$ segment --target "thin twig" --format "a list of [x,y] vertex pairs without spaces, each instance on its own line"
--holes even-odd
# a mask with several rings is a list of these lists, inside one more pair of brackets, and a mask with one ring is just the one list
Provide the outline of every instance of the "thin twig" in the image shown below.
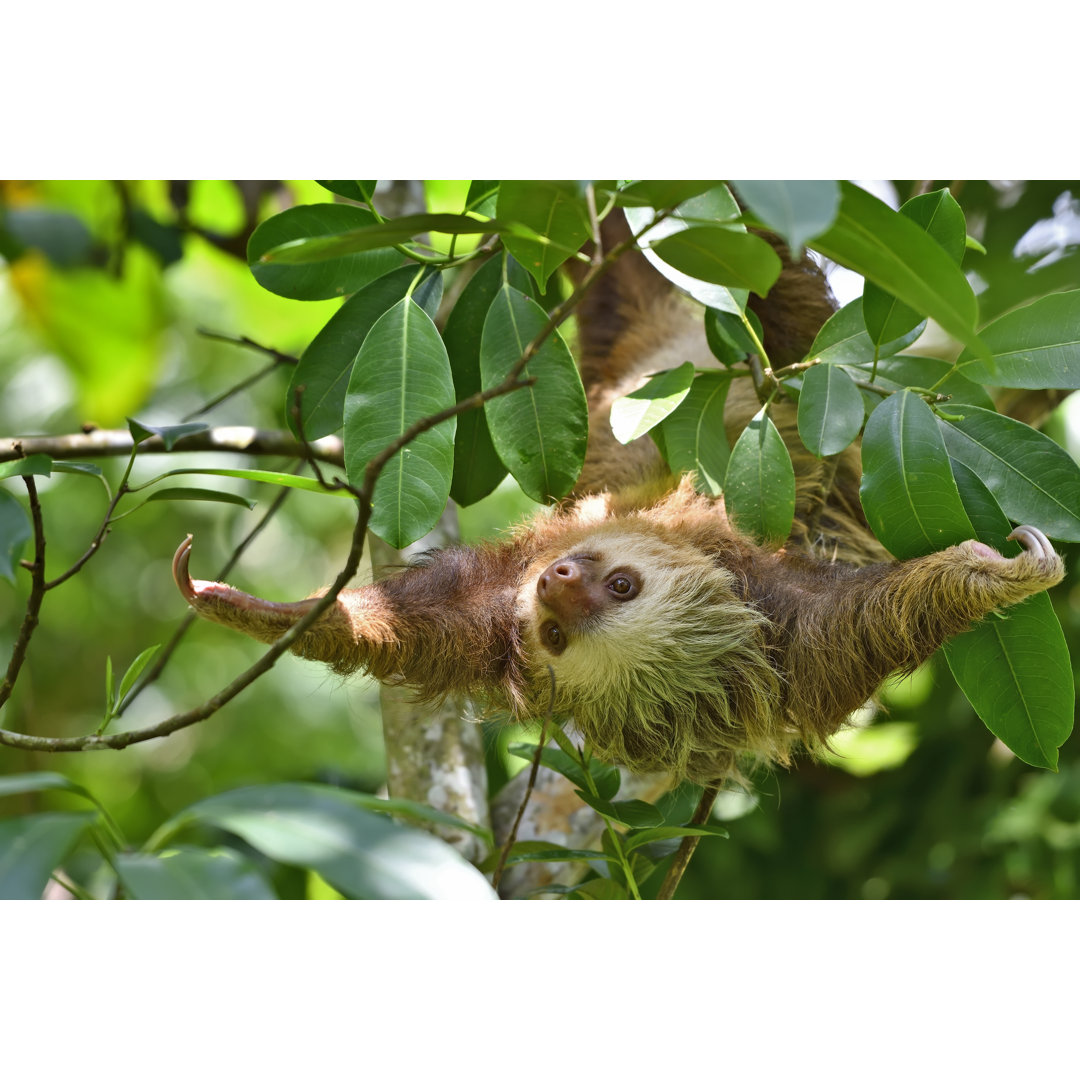
[[[658,900],[672,899],[701,837],[696,835],[684,837],[657,895]],[[691,820],[690,825],[702,825],[707,822],[719,791],[719,786],[714,784],[705,787],[700,801]]]

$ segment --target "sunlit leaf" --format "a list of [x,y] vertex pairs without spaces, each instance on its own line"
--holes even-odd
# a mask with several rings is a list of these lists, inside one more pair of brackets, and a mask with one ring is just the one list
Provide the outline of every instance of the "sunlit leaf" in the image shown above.
[[52,458],[48,455],[41,453],[27,456],[27,457],[0,464],[0,481],[14,476],[33,475],[50,476],[54,466]]
[[724,427],[724,408],[732,377],[723,372],[703,372],[696,376],[687,395],[677,409],[663,420],[660,429],[663,435],[665,458],[675,472],[696,472],[700,490],[714,496],[721,493],[730,455]]
[[[588,421],[584,391],[572,355],[557,331],[549,335],[529,362],[523,375],[536,380],[534,384],[486,402],[485,409],[492,440],[504,464],[530,498],[543,503],[566,494],[575,483],[585,457]],[[501,383],[529,344],[546,326],[548,318],[541,306],[508,284],[503,285],[492,303],[485,320],[481,343],[480,364],[484,388],[491,388]]]
[[261,873],[252,862],[229,848],[200,849],[184,848],[149,854],[119,854],[115,861],[118,875],[128,897],[134,900],[272,900],[278,898]]
[[779,276],[781,266],[780,259],[766,241],[749,233],[722,228],[695,226],[673,234],[651,244],[653,252],[676,269],[696,279],[728,287],[750,289],[763,297]]
[[694,365],[690,360],[677,367],[653,376],[641,387],[613,402],[610,417],[612,431],[619,442],[626,444],[645,434],[672,413],[687,396],[694,378]]
[[[862,300],[859,298],[850,302],[829,318],[819,331],[808,354],[810,358],[820,359],[823,363],[840,363],[852,365],[871,364],[875,356],[875,345],[866,330],[862,310]],[[876,354],[879,359],[898,353],[914,341],[924,329],[921,324],[901,337],[877,347]]]
[[689,836],[712,836],[722,838],[730,838],[728,830],[719,825],[706,824],[702,825],[671,826],[665,825],[648,828],[636,833],[624,841],[624,849],[627,853],[645,845],[664,840]]
[[771,419],[761,410],[754,417],[740,436],[731,452],[723,487],[726,508],[738,529],[761,542],[780,542],[789,535],[794,519],[795,493],[795,476],[789,452]]
[[317,493],[348,497],[352,497],[348,490],[342,489],[326,488],[315,478],[286,473],[280,473],[263,470],[245,469],[204,469],[192,468],[171,470],[154,479],[160,480],[170,476],[187,475],[225,476],[265,483]]
[[159,426],[148,425],[132,418],[128,418],[128,427],[135,444],[138,445],[155,435],[161,438],[167,451],[171,451],[178,440],[188,435],[207,430],[210,425],[200,422],[186,423],[177,425]]
[[581,186],[576,181],[504,181],[500,183],[497,204],[497,217],[500,223],[522,223],[551,243],[539,242],[522,236],[505,235],[503,241],[509,251],[542,288],[555,270],[582,245],[589,235],[588,211]]
[[[449,361],[441,338],[429,316],[411,299],[403,299],[382,315],[368,333],[353,369],[345,404],[344,442],[346,469],[353,486],[361,486],[368,463],[419,421],[454,406],[455,400]],[[431,531],[445,507],[451,482],[456,418],[451,418],[420,434],[395,454],[384,467],[375,486],[370,529],[392,546],[401,549]]]
[[255,501],[235,493],[208,489],[181,487],[173,487],[154,491],[147,497],[146,502],[165,501],[203,501],[224,503],[242,506],[250,510],[256,505]]

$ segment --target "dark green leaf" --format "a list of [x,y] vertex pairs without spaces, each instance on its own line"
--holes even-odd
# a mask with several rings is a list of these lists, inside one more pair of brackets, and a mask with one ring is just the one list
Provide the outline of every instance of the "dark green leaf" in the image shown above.
[[159,844],[186,827],[201,823],[218,827],[239,836],[263,854],[279,862],[314,870],[339,892],[355,899],[498,899],[483,876],[448,845],[430,835],[392,822],[363,808],[351,792],[319,785],[284,783],[235,790],[198,802],[160,829],[156,839]]
[[15,569],[19,562],[25,542],[33,535],[28,514],[20,502],[6,490],[0,489],[0,576],[15,584]]
[[787,538],[793,524],[795,500],[795,478],[789,452],[771,419],[761,410],[753,419],[740,436],[732,450],[723,485],[726,509],[739,530],[761,542],[780,542]]
[[956,366],[967,378],[979,383],[1004,387],[1041,389],[1048,388],[1080,389],[1080,290],[1047,296],[999,318],[982,329],[980,336],[992,355],[992,359],[976,359],[965,349]]
[[[506,866],[529,862],[615,862],[614,857],[600,851],[564,848],[544,841],[521,841],[514,845],[506,861]],[[497,855],[488,861],[495,865],[497,861]]]
[[40,900],[52,873],[98,817],[95,812],[76,813],[41,813],[0,822],[0,900]]
[[[900,208],[900,213],[914,221],[933,239],[938,242],[957,265],[961,263],[965,249],[966,225],[963,211],[946,188],[914,197]],[[923,317],[914,309],[902,303],[889,293],[872,282],[867,282],[863,294],[863,312],[869,336],[877,343],[891,341],[907,333],[923,321]]]
[[333,193],[358,202],[368,202],[374,193],[377,181],[367,180],[363,181],[351,180],[319,180],[319,184]]
[[[497,195],[499,186],[498,181],[486,180],[472,180],[466,196],[464,210],[468,212],[489,214],[494,215],[494,199]],[[486,204],[491,202],[490,210],[486,209]]]
[[33,475],[50,476],[54,465],[52,458],[48,455],[41,453],[1,464],[0,465],[0,481],[14,476]]
[[256,505],[255,501],[235,493],[206,489],[182,487],[155,490],[147,497],[146,502],[159,501],[204,501],[224,503],[242,506],[250,510]]
[[624,849],[628,853],[644,845],[663,840],[688,836],[713,836],[723,838],[729,838],[728,830],[718,825],[705,824],[703,825],[671,826],[665,825],[649,828],[635,833],[624,841]]
[[128,427],[135,444],[138,445],[155,435],[161,438],[167,451],[171,451],[176,442],[184,436],[207,430],[209,425],[205,423],[199,422],[165,426],[153,426],[144,424],[132,418],[128,418]]
[[1080,469],[1070,456],[1048,437],[1022,423],[988,410],[964,405],[963,419],[940,424],[949,455],[972,469],[988,487],[1008,517],[1013,521],[1038,526],[1050,537],[1070,541],[1080,540]]
[[[479,269],[463,290],[446,323],[443,336],[452,369],[456,398],[459,402],[479,392],[482,388],[480,365],[480,344],[486,315],[502,284],[503,266],[501,258],[491,258]],[[506,475],[506,468],[499,458],[492,441],[484,410],[482,406],[459,415],[455,440],[454,477],[450,495],[460,506],[469,506],[493,491]],[[507,267],[508,276],[519,289],[524,290],[526,274],[512,261]]]
[[721,493],[730,455],[724,427],[724,408],[732,376],[720,372],[703,372],[696,376],[686,397],[676,410],[661,423],[666,460],[674,472],[696,472],[699,489],[715,497]]
[[93,476],[99,478],[103,478],[103,473],[100,467],[94,464],[74,461],[53,461],[52,466],[53,471],[60,473],[73,474],[81,474]]
[[[346,467],[351,483],[360,487],[368,463],[419,421],[453,406],[455,402],[452,375],[444,344],[429,316],[413,301],[405,298],[380,317],[368,333],[354,366],[345,403],[344,443]],[[370,529],[393,547],[402,548],[425,535],[434,526],[446,505],[452,476],[455,417],[421,433],[388,461],[375,485]]]
[[[1058,750],[1073,728],[1074,694],[1072,668],[1067,645],[1047,593],[1040,593],[1008,609],[1002,617],[989,616],[969,631],[946,643],[943,650],[956,680],[985,725],[1022,760],[1034,766],[1057,768]],[[1020,544],[1005,539],[1012,525],[977,475],[960,462],[953,462],[958,488],[979,540],[1010,556],[1020,551]]]
[[115,861],[118,875],[127,895],[133,900],[272,900],[278,898],[261,873],[248,859],[228,848],[202,849],[175,849],[153,854],[120,854]]
[[856,438],[862,426],[864,416],[863,397],[848,375],[833,364],[820,364],[807,370],[804,376],[798,404],[798,425],[800,436],[808,449],[819,458],[839,453]]
[[676,206],[717,186],[720,181],[670,180],[641,180],[634,181],[619,189],[616,202],[622,207],[650,207],[661,210]]
[[[572,355],[557,331],[548,336],[530,361],[523,375],[536,379],[534,384],[486,402],[485,411],[493,442],[503,462],[528,496],[541,503],[564,496],[573,487],[584,461],[588,422],[585,394]],[[484,388],[491,388],[501,383],[529,344],[546,326],[548,318],[542,307],[508,284],[503,285],[492,303],[485,320],[481,343],[480,364]]]
[[[862,300],[859,298],[847,304],[827,320],[818,333],[807,356],[828,363],[841,363],[851,365],[872,364],[875,356],[875,346],[866,330],[862,312]],[[879,359],[898,353],[914,341],[925,327],[921,324],[897,340],[876,347],[876,354]]]
[[84,222],[72,213],[36,207],[6,209],[2,218],[4,228],[20,245],[41,251],[51,263],[59,267],[72,267],[86,262],[93,249],[93,237]]
[[766,226],[784,239],[796,259],[800,258],[803,245],[833,224],[839,206],[840,194],[836,181],[830,180],[793,181],[789,180],[742,180],[733,183],[748,209]]
[[252,469],[173,469],[156,478],[150,483],[172,476],[189,474],[213,476],[225,476],[265,483],[317,493],[348,497],[353,497],[347,489],[326,489],[316,478]]
[[748,288],[763,297],[775,282],[781,270],[780,260],[767,242],[749,233],[718,227],[694,226],[672,234],[652,244],[652,250],[665,262],[696,279],[728,287]]
[[[909,387],[936,387],[936,392],[950,396],[950,403],[963,403],[993,409],[992,400],[985,390],[960,374],[951,362],[932,357],[906,356],[884,357],[877,362],[875,384],[886,390],[897,390]],[[868,363],[856,366],[845,365],[852,377],[868,381],[874,370],[873,364]],[[868,395],[873,401],[874,408],[883,399],[876,395]]]
[[88,790],[61,774],[49,772],[30,772],[0,777],[0,796],[50,790],[66,791],[86,799],[100,807],[98,801]]
[[960,499],[935,416],[922,399],[907,390],[892,395],[872,413],[866,425],[862,446],[863,472],[861,494],[864,511],[875,535],[893,555],[902,560],[926,554],[972,538],[973,531]]
[[686,397],[693,381],[695,372],[693,362],[687,361],[679,367],[651,376],[644,385],[624,397],[616,399],[612,404],[610,420],[613,433],[619,442],[626,444],[645,434],[671,414]]
[[609,878],[597,877],[571,890],[573,895],[577,895],[584,900],[624,900],[628,898],[628,892],[623,885]]
[[[299,436],[294,412],[297,388],[303,387],[301,402],[304,435],[310,441],[338,431],[342,427],[345,397],[354,362],[367,334],[378,318],[404,297],[419,272],[415,266],[404,266],[386,274],[360,289],[341,306],[307,347],[294,370],[285,400],[285,412],[290,429]],[[441,296],[440,275],[434,275],[417,289],[417,294],[431,282]],[[423,302],[424,296],[414,295],[432,318],[435,313]]]
[[164,268],[182,260],[183,255],[182,232],[177,226],[160,222],[140,207],[132,207],[130,214],[131,234],[132,238],[154,253]]
[[848,182],[841,182],[841,209],[834,225],[815,240],[815,249],[858,272],[922,314],[934,318],[945,331],[982,353],[983,349],[973,330],[977,313],[975,297],[963,273],[946,251],[917,224]]
[[[713,355],[726,367],[741,362],[749,354],[757,352],[757,346],[749,334],[741,317],[712,308],[706,308],[704,322],[707,343]],[[755,326],[758,342],[762,340],[762,331],[759,321]],[[757,316],[750,310],[745,316],[756,322]]]
[[259,261],[267,252],[284,244],[313,237],[332,236],[373,225],[376,220],[373,214],[364,208],[340,204],[320,204],[293,207],[267,220],[256,228],[248,242],[248,260],[255,278],[263,287],[276,294],[299,300],[318,300],[351,294],[404,262],[404,256],[388,247],[346,255],[309,264],[293,266]]
[[576,793],[584,802],[606,818],[626,825],[632,828],[646,828],[661,824],[664,816],[654,805],[637,799],[613,802],[597,797],[586,791],[578,790]]
[[552,273],[583,244],[589,235],[588,211],[581,185],[573,181],[504,181],[500,183],[497,204],[497,217],[500,223],[521,223],[551,243],[515,235],[504,235],[503,242],[512,255],[543,289]]

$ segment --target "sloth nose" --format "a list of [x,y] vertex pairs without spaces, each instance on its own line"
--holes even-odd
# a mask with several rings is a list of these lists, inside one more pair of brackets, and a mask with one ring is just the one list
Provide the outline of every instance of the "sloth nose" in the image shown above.
[[574,560],[558,560],[542,572],[537,582],[537,592],[541,599],[547,599],[553,592],[557,592],[565,587],[579,585],[582,579],[580,567]]

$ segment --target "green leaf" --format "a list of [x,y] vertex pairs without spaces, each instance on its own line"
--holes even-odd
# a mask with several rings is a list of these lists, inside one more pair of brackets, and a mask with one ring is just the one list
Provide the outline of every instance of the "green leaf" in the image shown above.
[[652,250],[665,262],[682,272],[700,280],[729,287],[747,288],[764,297],[775,282],[781,270],[780,259],[767,242],[751,234],[721,227],[695,226],[672,234],[653,243]]
[[334,180],[320,180],[316,182],[333,193],[358,202],[367,202],[374,193],[378,181]]
[[676,410],[663,420],[661,426],[666,460],[674,472],[696,472],[699,490],[714,496],[721,494],[730,454],[724,427],[724,410],[727,394],[731,384],[731,376],[721,372],[703,372],[696,376],[686,397]]
[[282,863],[312,869],[345,896],[366,899],[434,899],[493,900],[498,898],[483,876],[448,845],[430,835],[393,822],[362,807],[351,792],[319,785],[282,783],[246,788],[217,795],[192,806],[161,828],[149,847],[191,825],[202,824],[219,827],[238,836],[268,857]]
[[878,538],[897,559],[906,559],[942,549],[972,537],[973,531],[960,499],[935,416],[921,398],[907,390],[892,395],[871,414],[865,429],[862,446],[863,474],[861,497],[868,522]]
[[[455,399],[449,361],[443,342],[429,316],[413,301],[405,298],[380,317],[367,335],[354,366],[345,402],[344,446],[346,467],[351,483],[360,487],[369,462],[417,422],[453,406]],[[453,463],[453,443],[457,419],[452,417],[419,435],[390,459],[376,482],[369,528],[394,548],[404,548],[430,531],[443,511],[449,492]]]
[[983,328],[979,334],[993,357],[986,359],[974,359],[970,350],[964,350],[957,363],[957,368],[969,379],[982,384],[1014,388],[1080,388],[1080,290],[1049,295],[1003,316]]
[[52,468],[54,472],[69,474],[81,474],[103,479],[104,474],[99,466],[89,463],[73,461],[53,461]]
[[[946,643],[942,649],[959,685],[986,726],[1022,760],[1031,765],[1057,769],[1058,749],[1073,729],[1074,696],[1073,677],[1068,647],[1047,593],[1040,593],[1008,609],[1002,617],[988,617],[969,631]],[[1011,556],[1020,545],[1005,540],[1012,526],[976,473],[954,461],[958,486],[978,539]]]
[[160,645],[156,644],[142,651],[130,665],[122,678],[118,694],[116,699],[118,703],[122,702],[143,670],[159,649]]
[[[544,841],[518,841],[512,848],[505,862],[506,866],[529,862],[612,862],[617,861],[615,857],[599,851],[567,848]],[[498,857],[497,853],[484,864],[485,868],[491,863],[491,870],[497,865]]]
[[353,497],[350,491],[343,489],[326,488],[315,478],[255,469],[204,469],[193,468],[171,470],[148,482],[153,483],[171,476],[186,475],[226,476],[297,489],[316,493],[347,497]]
[[35,475],[50,476],[53,468],[53,460],[48,454],[38,453],[0,465],[0,480],[16,476]]
[[707,343],[713,355],[726,367],[743,361],[748,354],[756,353],[757,348],[744,323],[744,319],[750,319],[759,342],[764,334],[756,314],[749,310],[743,315],[739,316],[712,308],[705,308],[704,323]]
[[820,458],[836,454],[847,447],[857,436],[862,426],[865,414],[862,396],[848,375],[833,364],[820,364],[807,370],[804,376],[798,404],[798,429],[802,440],[811,453]]
[[128,418],[128,427],[136,446],[156,435],[160,437],[167,451],[171,451],[178,440],[188,435],[207,430],[209,425],[205,423],[199,422],[165,426],[150,426],[132,418]]
[[503,241],[507,249],[542,288],[555,270],[589,238],[588,211],[581,186],[575,181],[505,181],[500,182],[496,215],[500,223],[522,223],[551,243],[506,234]]
[[[908,387],[936,387],[936,392],[950,396],[950,404],[969,404],[993,410],[993,401],[983,388],[968,380],[948,361],[932,357],[908,356],[901,355],[879,359],[876,368],[875,384],[886,390],[899,390]],[[872,362],[859,365],[844,365],[854,378],[868,380],[875,370]],[[874,408],[883,400],[880,396],[868,393]]]
[[75,813],[41,813],[0,822],[0,900],[37,900],[41,898],[52,873],[84,834],[97,821],[98,815],[92,812]]
[[[310,441],[338,431],[343,425],[344,402],[354,362],[368,333],[379,317],[405,296],[419,272],[415,266],[405,266],[391,271],[360,289],[342,305],[310,343],[294,369],[285,400],[285,413],[290,431],[299,436],[294,410],[297,389],[302,387],[301,408],[304,435]],[[427,277],[415,291],[414,298],[434,318],[441,295],[441,275]]]
[[615,880],[609,878],[597,877],[569,891],[584,900],[623,900],[628,899],[628,893],[625,887]]
[[50,790],[60,790],[83,797],[100,808],[100,803],[88,790],[61,774],[49,772],[31,772],[0,777],[0,796]]
[[242,506],[250,510],[256,506],[255,501],[234,493],[208,489],[181,487],[175,487],[153,491],[144,502],[165,501],[206,501],[223,503]]
[[6,490],[0,489],[0,576],[15,584],[15,570],[19,562],[25,542],[32,536],[32,529],[27,512],[20,502]]
[[1050,537],[1068,541],[1080,540],[1080,469],[1070,456],[1048,437],[1020,422],[985,409],[964,405],[962,420],[941,423],[941,430],[950,456],[971,468],[983,480],[1010,520],[1038,526]]
[[[586,449],[588,417],[584,391],[572,355],[557,330],[547,337],[522,374],[535,379],[535,384],[485,402],[485,411],[493,442],[501,459],[526,494],[539,503],[562,497],[571,489],[581,470]],[[545,328],[549,317],[538,304],[505,282],[488,310],[481,341],[480,364],[484,388],[491,388],[502,382],[532,340]]]
[[678,367],[651,376],[643,386],[629,394],[615,400],[612,404],[610,422],[615,437],[621,443],[626,444],[645,434],[672,413],[687,396],[694,378],[695,371],[693,362],[687,361]]
[[497,223],[452,213],[425,213],[397,217],[384,222],[376,222],[345,230],[329,235],[313,235],[284,242],[263,252],[259,264],[298,267],[352,256],[405,243],[424,233],[435,232],[459,235],[492,233],[502,231]]
[[982,354],[985,350],[973,330],[977,314],[975,297],[963,273],[947,252],[916,223],[850,183],[841,182],[841,209],[834,225],[814,241],[816,250],[854,270],[924,315],[934,318],[944,330]]
[[738,530],[760,542],[782,542],[789,534],[794,520],[795,480],[790,455],[774,424],[763,409],[757,413],[740,436],[732,450],[723,486],[726,508]]
[[860,298],[850,302],[829,318],[818,333],[807,356],[818,359],[825,363],[841,363],[851,365],[872,364],[876,353],[879,359],[902,351],[920,335],[924,327],[920,324],[907,334],[895,340],[876,347],[866,330],[862,310],[862,300]]
[[711,190],[718,185],[720,181],[672,180],[641,180],[632,182],[619,189],[616,200],[617,205],[625,207],[651,207],[659,210],[668,209]]
[[[484,320],[503,282],[503,259],[491,258],[479,269],[463,290],[447,321],[443,335],[453,374],[456,398],[459,402],[481,391],[480,349]],[[450,495],[461,506],[471,505],[494,490],[506,475],[507,469],[502,463],[492,441],[483,407],[459,415],[454,452],[454,477]],[[509,280],[522,291],[527,287],[527,275],[514,261],[506,267]]]
[[93,249],[93,237],[83,220],[72,213],[37,207],[6,208],[0,217],[5,230],[19,245],[41,251],[52,264],[59,267],[73,267],[86,262]]
[[374,214],[364,208],[339,204],[320,204],[293,207],[265,221],[254,230],[248,242],[248,259],[254,278],[265,288],[279,295],[298,300],[318,300],[351,294],[406,261],[398,251],[388,247],[346,255],[305,265],[284,265],[279,262],[260,262],[267,252],[289,242],[343,233],[375,224]]
[[235,851],[227,848],[204,849],[184,848],[152,854],[122,854],[117,856],[115,862],[118,875],[127,895],[133,900],[274,900],[277,896],[254,864]]
[[635,799],[613,802],[597,797],[586,791],[577,790],[576,794],[587,804],[607,819],[615,821],[633,828],[645,828],[660,825],[663,821],[663,815],[655,806],[642,800]]
[[789,180],[744,180],[733,182],[741,199],[761,222],[784,239],[796,260],[800,259],[802,248],[807,242],[833,224],[839,206],[840,194],[836,180],[793,181]]
[[628,853],[638,848],[658,841],[689,836],[713,836],[723,838],[730,838],[728,830],[718,825],[706,824],[702,825],[673,826],[663,825],[646,829],[635,833],[624,841],[624,849]]
[[[922,227],[929,237],[937,241],[959,267],[965,251],[966,225],[963,211],[946,188],[914,197],[901,206],[900,213]],[[919,312],[899,301],[889,293],[872,282],[867,282],[863,294],[863,312],[868,332],[872,340],[878,343],[893,340],[907,333],[923,321]]]

